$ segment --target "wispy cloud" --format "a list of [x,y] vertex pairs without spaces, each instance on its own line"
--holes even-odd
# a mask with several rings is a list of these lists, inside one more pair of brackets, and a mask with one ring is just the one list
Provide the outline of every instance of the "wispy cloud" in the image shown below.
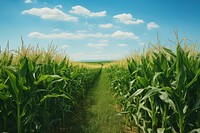
[[87,33],[87,31],[85,30],[78,30],[77,33]]
[[99,49],[103,49],[103,48],[108,46],[108,44],[104,43],[88,43],[87,46],[89,47],[93,47]]
[[105,24],[100,24],[99,27],[102,28],[109,29],[107,28],[112,28],[113,26],[113,24],[109,23]]
[[99,40],[100,43],[108,43],[110,41],[106,39],[104,40]]
[[76,33],[68,32],[63,32],[63,31],[59,29],[55,29],[52,31],[56,33],[47,34],[38,32],[32,32],[28,34],[28,37],[32,38],[47,39],[68,39],[72,40],[79,39],[88,39],[92,40],[95,39],[99,39],[99,43],[106,43],[110,41],[107,39],[111,38],[124,40],[125,39],[130,39],[135,40],[139,39],[139,36],[136,35],[132,32],[127,32],[121,31],[119,30],[111,34],[97,33],[80,32],[78,30]]
[[52,32],[64,32],[60,29],[58,28],[56,28],[52,30],[54,31]]
[[45,34],[38,32],[32,32],[30,33],[29,33],[28,37],[33,38],[48,39],[73,39],[71,40],[75,39],[79,39],[92,38],[107,38],[111,35],[108,34],[98,33],[91,34],[83,33],[73,33],[65,32],[54,34]]
[[82,6],[78,5],[77,6],[73,6],[72,8],[73,9],[69,11],[70,13],[77,14],[90,17],[102,17],[106,16],[106,11],[97,12],[93,12]]
[[110,36],[117,39],[132,39],[135,40],[140,38],[133,33],[131,32],[127,32],[119,31],[119,30],[115,32]]
[[144,23],[144,21],[140,19],[133,18],[133,17],[129,12],[128,14],[124,13],[122,14],[120,14],[113,16],[113,18],[120,22],[121,22],[128,25],[135,24],[140,24]]
[[22,11],[22,14],[28,14],[32,15],[37,16],[43,19],[50,20],[66,21],[74,21],[72,22],[78,21],[78,18],[70,15],[63,12],[59,9],[61,7],[59,4],[57,8],[50,8],[46,7],[40,8],[30,8],[32,9]]
[[150,30],[157,28],[159,28],[159,24],[158,26],[155,22],[151,22],[147,24],[147,29]]
[[128,44],[121,43],[117,45],[120,47],[126,47],[127,45]]
[[33,0],[25,0],[25,3],[29,4],[33,2]]

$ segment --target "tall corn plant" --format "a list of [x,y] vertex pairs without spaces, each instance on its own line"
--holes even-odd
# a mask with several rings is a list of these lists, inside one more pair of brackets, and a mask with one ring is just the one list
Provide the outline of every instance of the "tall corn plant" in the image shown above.
[[[78,100],[84,96],[85,91],[93,82],[95,78],[99,75],[99,70],[81,68],[70,65],[68,59],[64,58],[60,61],[54,60],[54,56],[50,53],[53,51],[38,53],[33,54],[37,56],[31,56],[34,50],[24,48],[24,45],[20,50],[15,56],[6,54],[1,54],[0,65],[0,112],[1,116],[0,119],[3,119],[3,123],[0,127],[4,131],[23,133],[24,132],[49,132],[50,129],[55,132],[59,132],[60,128],[65,125],[65,121],[69,121],[71,113],[73,113],[73,108],[78,105]],[[15,61],[13,64],[13,60]]]
[[[158,48],[157,52],[153,52],[153,54],[144,56],[142,55],[139,62],[136,62],[133,58],[128,61],[128,70],[132,79],[126,81],[130,84],[129,90],[128,88],[126,92],[121,94],[124,95],[124,99],[123,108],[125,113],[128,118],[130,123],[134,122],[138,129],[138,132],[173,132],[194,132],[199,131],[199,109],[200,101],[199,97],[200,69],[199,60],[200,62],[199,54],[191,55],[192,52],[188,51],[184,51],[181,46],[183,40],[179,41],[177,37],[177,45],[176,52],[171,51],[171,50],[164,47],[162,48]],[[118,87],[125,88],[125,86],[120,86],[117,84],[121,82],[120,78],[120,74],[118,76],[110,80],[117,81],[113,87],[115,88]],[[115,70],[111,66],[110,75],[114,75]],[[124,73],[121,68],[121,74]]]

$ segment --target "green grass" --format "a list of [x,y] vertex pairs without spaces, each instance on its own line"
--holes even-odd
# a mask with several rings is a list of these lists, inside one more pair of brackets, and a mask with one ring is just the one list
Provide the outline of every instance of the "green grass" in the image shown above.
[[99,81],[97,82],[96,83],[88,95],[86,109],[87,114],[86,118],[87,120],[87,124],[85,127],[85,132],[90,133],[121,133],[123,132],[122,121],[122,116],[118,115],[119,111],[118,113],[117,110],[115,106],[115,101],[111,93],[110,94],[109,86],[106,79],[106,74],[103,70],[99,78]]

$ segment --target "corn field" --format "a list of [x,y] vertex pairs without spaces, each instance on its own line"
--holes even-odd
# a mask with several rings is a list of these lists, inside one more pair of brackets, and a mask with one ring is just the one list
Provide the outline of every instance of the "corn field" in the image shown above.
[[55,53],[55,48],[51,46],[47,52],[46,52],[37,48],[33,48],[29,47],[25,48],[23,44],[19,50],[11,53],[8,49],[0,53],[0,131],[12,133],[31,133],[35,132],[42,133],[48,132],[57,133],[62,132],[62,129],[64,129],[66,123],[71,121],[71,117],[75,108],[79,105],[79,101],[83,100],[86,90],[90,88],[93,83],[95,79],[99,74],[101,69],[90,69],[78,66],[72,65],[66,57],[62,58],[60,55]]
[[188,50],[181,47],[184,40],[179,41],[177,38],[177,44],[175,52],[172,50],[165,47],[160,46],[155,48],[157,50],[150,50],[145,54],[140,55],[137,59],[133,57],[129,58],[127,62],[127,67],[116,65],[106,69],[109,75],[109,79],[111,87],[118,102],[121,106],[122,110],[121,114],[124,114],[126,118],[126,124],[131,128],[135,126],[138,133],[199,133],[200,131],[200,53],[196,51],[192,50]]
[[[183,49],[182,44],[184,40],[179,41],[177,37],[176,49],[172,50],[165,47],[157,46],[138,56],[133,56],[127,59],[127,63],[122,64],[118,63],[109,64],[105,67],[110,85],[118,104],[121,106],[121,113],[125,118],[125,124],[131,129],[137,128],[137,133],[200,133],[200,53],[196,50],[187,48],[187,43]],[[98,67],[94,67],[88,68],[80,63],[76,63],[70,62],[68,58],[62,56],[62,54],[56,53],[55,47],[51,47],[46,51],[38,48],[24,47],[22,40],[22,47],[17,50],[12,52],[7,49],[0,53],[0,131],[12,133],[56,133],[71,132],[66,125],[70,123],[75,115],[76,117],[76,112],[88,91],[92,86],[94,82],[101,72],[102,68]]]

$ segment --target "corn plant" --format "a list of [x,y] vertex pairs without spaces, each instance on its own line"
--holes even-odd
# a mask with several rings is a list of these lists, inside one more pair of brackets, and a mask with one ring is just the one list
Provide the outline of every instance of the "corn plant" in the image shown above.
[[80,99],[84,98],[84,95],[87,90],[91,86],[98,75],[101,69],[87,69],[82,67],[76,66],[71,65],[69,61],[66,57],[63,58],[58,61],[53,48],[46,52],[42,51],[38,52],[30,47],[26,48],[22,44],[22,48],[15,53],[13,53],[6,51],[0,54],[0,130],[5,132],[16,133],[25,133],[38,132],[42,133],[49,132],[60,132],[60,128],[65,128],[66,122],[70,122],[72,115],[74,115],[73,111],[78,104]]
[[[195,52],[188,50],[183,50],[181,45],[184,40],[179,41],[177,36],[177,46],[175,52],[167,48],[163,47],[154,47],[156,51],[150,53],[152,54],[141,55],[139,61],[136,61],[134,58],[128,59],[127,65],[127,69],[118,66],[112,67],[108,70],[110,77],[111,85],[114,91],[118,97],[117,98],[120,102],[123,110],[123,114],[125,114],[130,127],[134,125],[136,126],[139,132],[150,132],[154,133],[156,132],[160,133],[169,132],[177,132],[181,133],[188,132],[194,133],[195,132],[200,132],[199,114],[200,108],[200,95],[199,91],[200,81],[200,56],[199,52]],[[125,82],[124,77],[128,77]]]

